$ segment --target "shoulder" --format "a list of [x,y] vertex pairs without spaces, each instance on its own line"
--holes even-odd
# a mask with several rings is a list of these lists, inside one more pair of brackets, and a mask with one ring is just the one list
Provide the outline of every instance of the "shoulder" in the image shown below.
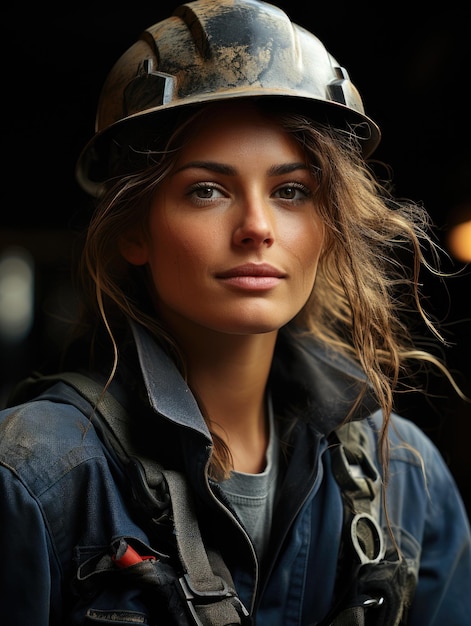
[[65,474],[89,459],[104,456],[103,446],[93,426],[92,407],[67,385],[60,383],[36,398],[0,411],[0,464],[9,469],[13,475],[29,485],[30,489],[34,491],[44,489]]
[[[437,473],[443,477],[449,478],[450,473],[442,455],[437,446],[420,427],[412,421],[393,412],[388,429],[389,451],[390,463],[410,465],[419,468],[421,473],[429,476]],[[378,411],[366,420],[377,438],[381,425],[381,418]]]
[[[389,467],[387,481],[387,493],[389,508],[393,518],[399,526],[414,528],[413,534],[419,535],[418,527],[443,525],[447,519],[449,524],[467,528],[467,517],[462,499],[451,471],[437,446],[415,423],[393,413],[388,431],[389,447]],[[378,436],[381,423],[381,415],[375,414],[365,421],[370,437],[374,439],[376,461],[379,468],[378,451]]]
[[[388,432],[389,482],[392,489],[406,490],[406,484],[410,490],[423,494],[423,500],[429,504],[431,500],[440,498],[445,494],[459,494],[451,471],[437,446],[419,426],[409,419],[393,413],[389,425]],[[364,422],[375,450],[376,461],[379,465],[379,434],[381,426],[381,414],[377,412],[367,418]]]

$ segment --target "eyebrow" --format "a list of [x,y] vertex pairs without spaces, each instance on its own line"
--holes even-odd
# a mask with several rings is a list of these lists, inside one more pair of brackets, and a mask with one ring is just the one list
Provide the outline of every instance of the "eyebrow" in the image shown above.
[[[192,161],[175,170],[174,174],[175,174],[183,170],[192,168],[209,170],[221,174],[233,176],[237,174],[237,170],[235,167],[217,162],[209,161]],[[276,176],[290,173],[299,170],[309,170],[306,164],[302,162],[293,162],[291,163],[286,163],[274,165],[269,168],[268,173],[269,176]]]

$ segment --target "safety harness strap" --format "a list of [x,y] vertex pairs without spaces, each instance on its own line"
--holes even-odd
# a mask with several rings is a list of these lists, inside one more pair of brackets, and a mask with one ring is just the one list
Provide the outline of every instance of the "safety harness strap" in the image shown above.
[[383,559],[385,554],[385,547],[383,539],[383,532],[379,523],[379,515],[381,491],[381,478],[369,454],[369,441],[362,422],[354,421],[345,424],[336,429],[330,436],[333,473],[340,487],[345,506],[345,520],[349,527],[349,532],[345,534],[350,541],[354,556],[359,564],[376,563]]
[[248,617],[248,613],[240,601],[235,590],[231,575],[219,553],[204,547],[192,499],[186,480],[180,472],[162,469],[169,489],[173,513],[176,537],[180,559],[187,573],[179,581],[190,611],[197,624],[220,625],[241,624],[241,611],[244,617]]
[[352,421],[338,428],[331,436],[331,448],[333,473],[340,487],[344,504],[344,525],[342,549],[339,562],[352,564],[350,569],[343,570],[336,584],[340,590],[337,607],[326,620],[322,622],[322,626],[399,626],[407,623],[407,611],[411,602],[416,583],[415,575],[405,559],[397,553],[394,547],[387,549],[384,539],[385,535],[380,524],[381,478],[371,458],[371,443],[361,422]]

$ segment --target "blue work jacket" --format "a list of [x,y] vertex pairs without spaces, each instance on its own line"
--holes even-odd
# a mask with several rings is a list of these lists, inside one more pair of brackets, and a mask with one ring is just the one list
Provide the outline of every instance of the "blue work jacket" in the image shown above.
[[[343,518],[342,497],[332,471],[327,436],[343,421],[365,380],[354,364],[311,340],[282,331],[277,345],[270,385],[283,452],[282,471],[266,558],[260,563],[253,544],[217,485],[208,480],[207,467],[212,443],[210,434],[193,396],[174,364],[141,327],[134,325],[134,339],[111,390],[130,414],[130,432],[136,446],[168,466],[185,472],[194,495],[202,533],[221,550],[242,600],[257,626],[309,626],[320,622],[332,605]],[[165,553],[165,539],[150,534],[141,510],[136,509],[129,477],[95,423],[88,402],[65,382],[58,382],[0,412],[0,621],[3,626],[73,626],[81,624],[169,624],[163,605],[158,619],[152,618],[143,589],[130,578],[120,581],[104,570],[102,557],[114,541],[124,538],[147,555]],[[388,508],[400,547],[419,577],[408,621],[412,626],[469,626],[471,615],[471,536],[468,518],[451,474],[436,448],[418,427],[398,416],[393,416]],[[381,419],[367,393],[355,417],[365,420],[374,441]],[[420,453],[420,457],[403,444],[401,438]]]

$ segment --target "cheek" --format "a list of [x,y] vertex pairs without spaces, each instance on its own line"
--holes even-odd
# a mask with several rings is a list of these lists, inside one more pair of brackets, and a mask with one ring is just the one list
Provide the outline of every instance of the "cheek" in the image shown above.
[[158,219],[154,219],[150,224],[152,244],[149,256],[149,265],[153,278],[155,287],[157,291],[170,288],[174,289],[183,288],[192,280],[192,276],[205,260],[205,253],[206,247],[204,243],[207,238],[207,234],[202,233],[198,225],[190,222],[166,219],[165,213]]
[[301,279],[311,287],[316,275],[319,259],[322,253],[324,241],[324,227],[322,222],[318,217],[303,222],[292,235],[291,240],[291,247],[294,256],[297,260],[299,265],[299,275]]

